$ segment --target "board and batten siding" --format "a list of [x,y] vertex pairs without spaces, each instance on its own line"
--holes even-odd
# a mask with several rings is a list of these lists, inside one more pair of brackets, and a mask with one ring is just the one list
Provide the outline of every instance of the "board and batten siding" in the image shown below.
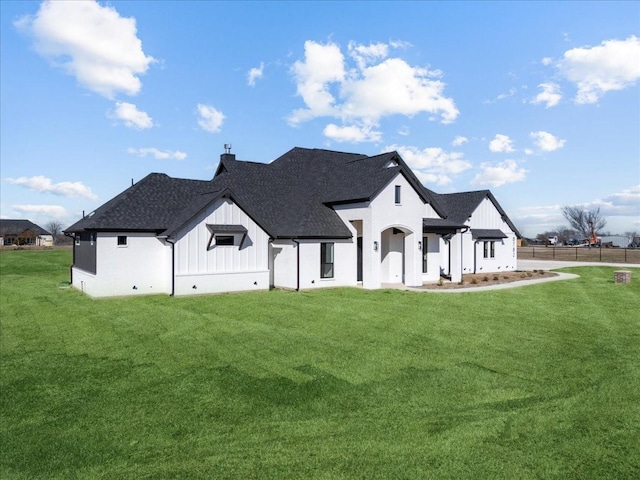
[[[192,221],[178,234],[175,244],[175,294],[180,295],[269,289],[269,265],[268,250],[269,236],[237,205],[231,199],[223,198],[214,202],[207,210]],[[248,231],[240,245],[242,234],[236,234],[236,243],[232,246],[216,246],[214,240],[208,248],[212,233],[206,225],[243,225]]]
[[483,241],[474,241],[470,230],[464,234],[464,244],[463,257],[464,273],[480,273],[491,272],[512,271],[517,269],[517,258],[516,235],[507,222],[503,219],[501,214],[489,198],[485,198],[478,206],[467,223],[471,229],[499,229],[508,237],[495,240],[495,256],[491,258],[484,258],[484,250]]

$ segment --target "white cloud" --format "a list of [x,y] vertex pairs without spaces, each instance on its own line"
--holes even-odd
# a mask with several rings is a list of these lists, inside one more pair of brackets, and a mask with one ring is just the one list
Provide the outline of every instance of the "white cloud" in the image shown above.
[[454,146],[460,146],[468,142],[468,138],[463,136],[456,136],[453,141],[452,144]]
[[294,125],[319,116],[337,116],[338,112],[334,107],[335,99],[329,90],[329,83],[343,83],[345,78],[344,57],[338,46],[334,44],[323,45],[312,41],[306,41],[304,46],[305,52],[305,62],[295,61],[292,70],[297,86],[297,94],[301,97],[308,108],[295,110],[288,119]]
[[405,125],[403,125],[398,129],[397,133],[402,136],[406,136],[410,135],[411,131],[409,126]]
[[257,79],[262,78],[263,76],[264,68],[264,64],[265,63],[261,62],[259,67],[255,67],[250,69],[247,76],[247,84],[252,87],[254,87]]
[[6,181],[12,184],[22,186],[33,191],[44,193],[50,193],[61,196],[70,197],[83,197],[95,201],[98,197],[92,192],[90,188],[86,186],[81,182],[62,182],[55,184],[48,178],[44,176],[34,176],[32,177],[6,178]]
[[517,93],[517,89],[513,87],[512,86],[507,93],[503,93],[498,95],[492,100],[486,100],[482,103],[488,104],[491,104],[496,102],[513,96]]
[[548,108],[558,105],[558,104],[562,98],[562,94],[560,92],[560,86],[555,83],[550,82],[537,85],[543,90],[535,98],[531,100],[531,104],[545,104],[545,107]]
[[535,145],[542,151],[547,152],[551,152],[559,149],[563,147],[567,140],[560,139],[549,133],[544,131],[538,131],[536,132],[531,132],[530,136],[534,141]]
[[387,58],[389,49],[387,44],[382,43],[370,44],[367,46],[358,44],[352,41],[348,45],[348,50],[350,55],[356,62],[360,71],[368,65],[375,62],[375,61]]
[[225,116],[223,113],[212,106],[201,104],[197,104],[197,110],[200,117],[197,124],[204,130],[211,133],[215,133],[220,132]]
[[616,39],[604,41],[598,46],[592,47],[588,46],[572,49],[565,52],[562,60],[558,62],[558,67],[565,78],[571,82],[575,83],[578,88],[574,101],[578,104],[585,104],[596,103],[606,92],[623,89],[635,85],[640,77],[640,39],[633,35],[625,40]]
[[[299,60],[294,63],[292,73],[297,86],[297,93],[303,100],[305,107],[293,111],[288,118],[289,124],[296,125],[314,118],[325,117],[340,119],[346,128],[354,125],[358,129],[373,129],[377,127],[381,118],[394,115],[410,116],[425,112],[440,118],[442,123],[449,123],[455,120],[459,113],[452,99],[443,96],[445,84],[439,80],[441,72],[412,66],[399,58],[389,58],[389,45],[381,43],[362,45],[350,42],[347,51],[356,64],[348,67],[346,57],[335,43],[322,44],[309,40],[305,44],[304,61]],[[335,127],[325,131],[335,132]],[[369,141],[375,141],[373,136]]]
[[546,66],[550,65],[553,63],[553,59],[549,57],[544,57],[541,61],[542,64]]
[[44,1],[35,15],[24,16],[14,23],[16,27],[32,36],[38,53],[76,78],[80,85],[107,98],[113,98],[118,92],[133,96],[140,91],[142,85],[139,76],[145,73],[154,59],[143,52],[142,43],[137,35],[135,18],[123,18],[112,6],[102,6],[94,1]]
[[600,200],[593,202],[594,206],[601,206],[601,208],[603,215],[614,216],[634,216],[639,219],[640,215],[640,184],[629,189],[623,190],[622,192],[611,194]]
[[495,138],[489,142],[489,147],[490,151],[495,153],[504,152],[514,152],[515,150],[513,146],[512,140],[506,135],[500,134],[496,134]]
[[522,151],[527,155],[533,155],[535,153],[533,149],[527,148],[526,148]]
[[372,126],[358,126],[354,125],[344,126],[341,127],[334,124],[328,124],[323,131],[324,135],[330,139],[341,143],[344,142],[358,143],[366,141],[369,142],[376,142],[380,140],[382,135],[380,131],[372,130]]
[[135,104],[124,102],[116,102],[114,111],[108,112],[108,117],[123,122],[127,127],[139,129],[139,130],[152,128],[154,126],[152,118],[145,112],[138,110]]
[[56,205],[30,205],[12,205],[12,209],[18,212],[26,214],[43,215],[48,217],[52,217],[58,219],[63,219],[69,217],[69,213],[64,207]]
[[463,159],[463,153],[459,152],[447,152],[438,147],[430,147],[422,149],[412,146],[389,145],[383,149],[384,152],[393,151],[397,151],[422,182],[431,184],[435,183],[441,186],[452,182],[451,176],[459,174],[471,168],[472,164]]
[[187,154],[183,152],[179,151],[160,150],[154,147],[148,147],[136,148],[130,147],[127,151],[131,154],[137,155],[141,157],[145,157],[149,155],[153,156],[155,159],[162,160],[169,159],[182,160],[186,158]]
[[519,167],[515,160],[508,160],[495,164],[481,163],[480,171],[471,182],[472,185],[479,185],[495,187],[524,180],[527,172],[525,169]]

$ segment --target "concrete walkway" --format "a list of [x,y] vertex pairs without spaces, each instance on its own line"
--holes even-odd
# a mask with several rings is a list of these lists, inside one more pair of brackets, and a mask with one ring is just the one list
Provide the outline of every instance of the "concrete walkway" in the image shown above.
[[[541,278],[518,281],[495,285],[482,286],[445,289],[438,289],[414,287],[407,287],[401,284],[383,284],[382,288],[391,288],[410,291],[432,293],[448,293],[452,294],[457,293],[482,292],[493,290],[500,290],[520,287],[542,283],[579,278],[579,275],[561,272],[553,272],[558,275],[547,278]],[[619,267],[621,271],[630,268],[640,268],[640,264],[629,264],[589,262],[556,261],[548,260],[518,260],[518,270],[526,271],[539,270],[552,270],[565,267],[588,266],[608,266]]]

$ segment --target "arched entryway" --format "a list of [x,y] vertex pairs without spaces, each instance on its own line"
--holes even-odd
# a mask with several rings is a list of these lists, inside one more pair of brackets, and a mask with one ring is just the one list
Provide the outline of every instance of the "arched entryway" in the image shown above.
[[392,284],[405,283],[406,269],[406,239],[414,233],[410,229],[400,226],[393,226],[381,231],[381,282]]

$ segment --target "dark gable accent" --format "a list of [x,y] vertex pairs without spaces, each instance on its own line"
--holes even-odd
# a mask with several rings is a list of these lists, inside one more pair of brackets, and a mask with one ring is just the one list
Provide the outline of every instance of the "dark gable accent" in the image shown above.
[[471,229],[472,237],[473,240],[499,240],[507,237],[508,236],[498,229]]

